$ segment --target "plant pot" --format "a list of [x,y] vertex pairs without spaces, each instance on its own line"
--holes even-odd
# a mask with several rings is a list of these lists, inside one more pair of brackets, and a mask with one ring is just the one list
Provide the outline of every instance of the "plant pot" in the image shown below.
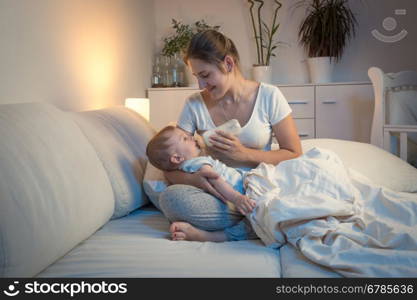
[[[330,57],[313,57],[307,59],[307,63],[309,71],[310,77],[310,82],[313,83],[325,83],[332,82],[332,76],[334,64],[331,62]],[[334,62],[334,57],[333,60]]]
[[186,84],[189,88],[190,87],[198,88],[198,82],[197,78],[193,75],[189,66],[185,65],[184,70],[185,68],[185,72]]
[[271,84],[272,82],[272,68],[269,66],[258,65],[254,65],[252,69],[253,80],[254,80],[258,82],[262,82]]

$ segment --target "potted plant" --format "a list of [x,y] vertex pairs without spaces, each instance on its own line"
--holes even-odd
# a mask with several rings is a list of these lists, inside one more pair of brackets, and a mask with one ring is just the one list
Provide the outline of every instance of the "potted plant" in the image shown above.
[[307,3],[307,14],[300,27],[298,35],[302,44],[308,55],[307,63],[309,68],[311,81],[314,83],[323,82],[331,82],[331,75],[333,67],[333,62],[339,61],[343,53],[344,48],[349,40],[354,37],[357,20],[348,5],[348,0],[305,0],[297,2],[297,6],[301,6]]
[[[275,57],[275,53],[277,46],[281,43],[274,40],[280,25],[277,21],[277,14],[282,5],[278,0],[274,0],[275,7],[270,28],[262,18],[262,9],[265,1],[259,0],[248,0],[250,7],[249,9],[256,47],[257,53],[257,63],[253,65],[253,80],[271,83],[271,74],[270,61],[271,57]],[[254,15],[254,9],[256,3],[257,7],[256,15]]]
[[[167,57],[171,57],[182,56],[187,48],[194,34],[210,29],[215,30],[219,30],[220,26],[212,26],[207,24],[204,19],[195,22],[191,24],[184,24],[180,21],[172,19],[172,27],[175,31],[175,33],[165,38],[164,39],[164,45],[162,51],[162,55]],[[187,81],[189,86],[197,86],[197,82],[195,78],[191,73],[188,67],[185,67],[185,72]]]

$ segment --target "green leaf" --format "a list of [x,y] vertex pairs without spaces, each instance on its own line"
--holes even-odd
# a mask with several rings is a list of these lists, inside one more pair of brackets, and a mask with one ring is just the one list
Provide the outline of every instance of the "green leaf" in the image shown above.
[[348,6],[349,1],[345,0],[307,0],[296,3],[308,4],[307,10],[307,15],[301,24],[298,33],[300,42],[307,51],[309,56],[319,56],[323,55],[330,56],[335,56],[337,60],[340,58],[347,43],[347,41],[355,36],[355,30],[357,23],[355,16]]
[[219,25],[213,26],[208,25],[204,20],[200,20],[195,22],[190,25],[188,24],[184,24],[180,21],[175,20],[177,19],[172,19],[172,28],[176,32],[163,39],[164,45],[162,50],[162,54],[166,56],[172,56],[176,53],[183,51],[188,45],[192,38],[194,34],[203,30],[214,29],[212,30],[217,30],[221,27]]

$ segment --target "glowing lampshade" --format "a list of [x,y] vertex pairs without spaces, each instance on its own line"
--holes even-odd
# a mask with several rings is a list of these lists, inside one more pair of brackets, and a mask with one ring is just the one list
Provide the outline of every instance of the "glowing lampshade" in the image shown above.
[[145,118],[148,122],[149,121],[150,111],[150,103],[148,98],[127,98],[125,101],[125,106],[135,111]]

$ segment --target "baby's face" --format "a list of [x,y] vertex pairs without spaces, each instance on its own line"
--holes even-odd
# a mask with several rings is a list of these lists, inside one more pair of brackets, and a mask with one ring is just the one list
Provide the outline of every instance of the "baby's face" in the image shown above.
[[199,156],[201,149],[200,145],[194,137],[189,135],[180,129],[175,128],[171,137],[170,138],[170,145],[178,155],[182,156],[185,160],[193,158]]

